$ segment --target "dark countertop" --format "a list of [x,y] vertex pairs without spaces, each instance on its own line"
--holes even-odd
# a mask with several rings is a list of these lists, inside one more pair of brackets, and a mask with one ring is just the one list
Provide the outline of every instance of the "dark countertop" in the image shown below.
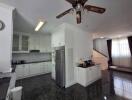
[[41,61],[35,61],[27,62],[25,61],[21,63],[22,62],[19,63],[15,63],[11,65],[13,66],[14,65],[18,65],[27,64],[36,63],[47,62],[51,62],[51,60],[43,60]]
[[12,77],[3,77],[5,78],[0,78],[0,100],[5,100],[6,98],[7,93],[9,86],[11,78]]
[[91,67],[97,65],[95,64],[90,64],[92,65],[84,66],[78,66],[76,67],[86,68]]

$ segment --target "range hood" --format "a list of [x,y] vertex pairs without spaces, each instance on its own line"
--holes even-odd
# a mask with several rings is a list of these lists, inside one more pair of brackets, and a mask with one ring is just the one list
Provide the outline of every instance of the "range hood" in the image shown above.
[[39,53],[41,51],[39,50],[30,50],[30,53]]

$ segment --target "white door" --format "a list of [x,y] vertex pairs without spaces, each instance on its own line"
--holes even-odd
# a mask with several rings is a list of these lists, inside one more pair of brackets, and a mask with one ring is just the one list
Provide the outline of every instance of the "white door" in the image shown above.
[[23,78],[24,65],[17,65],[16,68],[16,78],[19,79]]

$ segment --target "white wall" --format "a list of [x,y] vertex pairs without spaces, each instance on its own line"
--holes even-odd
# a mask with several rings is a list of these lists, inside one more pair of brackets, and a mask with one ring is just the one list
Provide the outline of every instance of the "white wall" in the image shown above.
[[10,71],[11,65],[11,61],[12,55],[11,57],[12,53],[12,42],[13,26],[13,17],[12,19],[13,15],[12,17],[13,10],[14,8],[13,7],[9,7],[6,5],[0,3],[0,20],[2,20],[5,24],[5,29],[1,31],[0,32],[0,72],[6,72]]
[[52,37],[51,41],[52,47],[57,47],[66,45],[65,44],[65,24],[60,25],[62,26],[57,27],[54,31],[52,35]]

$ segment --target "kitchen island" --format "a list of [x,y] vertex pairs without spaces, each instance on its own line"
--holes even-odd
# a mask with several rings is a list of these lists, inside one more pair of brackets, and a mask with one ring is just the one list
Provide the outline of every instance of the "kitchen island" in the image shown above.
[[92,66],[80,67],[76,67],[76,77],[77,83],[78,83],[83,86],[85,87],[91,84],[99,79],[101,79],[101,70],[99,66],[100,65],[90,65]]

